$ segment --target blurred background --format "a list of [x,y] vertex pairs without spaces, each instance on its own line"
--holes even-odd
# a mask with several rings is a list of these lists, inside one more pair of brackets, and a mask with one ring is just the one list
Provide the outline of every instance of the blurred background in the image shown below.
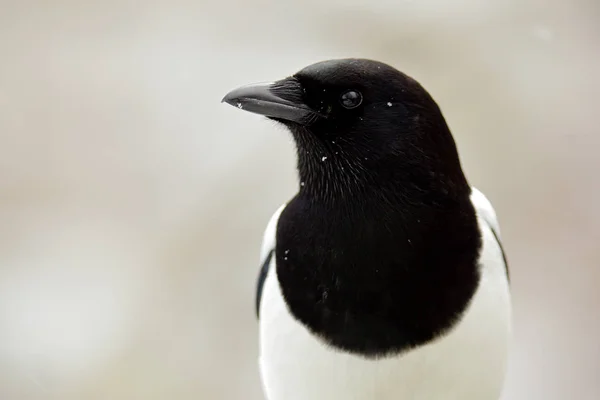
[[360,2],[355,0],[249,1],[238,0],[206,1],[161,0],[142,2],[107,0],[103,2],[0,0],[0,400],[262,399],[257,363],[257,330],[253,304],[261,234],[272,212],[296,192],[294,148],[287,132],[262,118],[219,103],[224,93],[239,85],[284,77],[313,62],[335,57],[368,57],[390,63],[420,81],[439,102],[454,133],[469,181],[483,190],[496,206],[511,267],[515,325],[515,335],[504,400],[600,399],[600,250],[600,197],[597,117],[600,112],[600,3],[596,0],[454,0]]

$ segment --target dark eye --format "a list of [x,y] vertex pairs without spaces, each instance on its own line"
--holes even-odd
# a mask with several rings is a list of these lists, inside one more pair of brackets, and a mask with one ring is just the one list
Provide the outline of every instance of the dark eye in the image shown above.
[[362,102],[362,95],[360,92],[353,90],[348,90],[341,95],[340,100],[340,104],[347,109],[352,109],[358,107]]

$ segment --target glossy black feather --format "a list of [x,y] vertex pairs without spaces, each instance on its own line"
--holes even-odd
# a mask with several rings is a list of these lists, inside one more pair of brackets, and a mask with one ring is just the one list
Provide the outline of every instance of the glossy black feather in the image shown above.
[[[399,352],[428,343],[451,329],[460,319],[477,288],[480,279],[479,258],[482,242],[474,208],[470,200],[471,189],[463,173],[455,144],[441,111],[427,91],[416,81],[388,65],[369,60],[345,59],[312,64],[279,85],[292,93],[281,90],[277,93],[295,105],[299,102],[315,111],[316,117],[308,124],[273,118],[289,127],[297,147],[300,190],[283,211],[277,224],[275,257],[277,275],[284,299],[292,315],[327,344],[345,351],[369,357],[376,357]],[[363,100],[359,107],[346,109],[339,97],[349,90],[360,92]]]

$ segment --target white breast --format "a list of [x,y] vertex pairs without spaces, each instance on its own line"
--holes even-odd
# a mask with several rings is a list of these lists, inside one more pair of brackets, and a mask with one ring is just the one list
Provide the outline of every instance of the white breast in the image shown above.
[[[510,295],[501,251],[490,228],[496,224],[494,209],[481,192],[474,190],[472,200],[477,210],[483,238],[483,247],[480,259],[482,273],[479,287],[461,321],[446,335],[429,344],[390,358],[372,360],[341,352],[327,346],[291,316],[283,299],[277,279],[274,256],[263,290],[260,312],[260,369],[267,400],[498,400],[504,380],[510,325]],[[263,252],[274,243],[275,224],[281,210],[275,213],[266,231]]]

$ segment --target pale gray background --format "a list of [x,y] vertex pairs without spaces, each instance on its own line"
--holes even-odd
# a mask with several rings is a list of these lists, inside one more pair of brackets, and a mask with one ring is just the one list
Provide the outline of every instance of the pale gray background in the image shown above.
[[600,113],[600,5],[599,1],[459,0],[358,2],[354,0],[250,1],[12,1],[0,1],[0,400],[262,399],[257,367],[257,339],[253,300],[261,233],[272,212],[295,192],[294,150],[289,135],[271,122],[219,103],[224,93],[240,84],[281,78],[312,62],[334,57],[361,56],[387,61],[421,81],[440,103],[456,138],[468,178],[488,195],[497,209],[512,270],[515,316],[515,339],[504,400],[600,399],[599,233],[600,221],[599,148],[598,117]]

